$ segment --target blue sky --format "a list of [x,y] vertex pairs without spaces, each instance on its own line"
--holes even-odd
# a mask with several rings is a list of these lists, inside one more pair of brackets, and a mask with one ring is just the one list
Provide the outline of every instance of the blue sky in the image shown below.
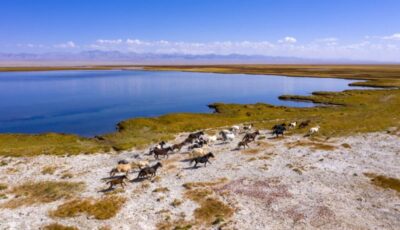
[[72,52],[95,49],[140,52],[179,53],[191,53],[195,54],[212,53],[222,54],[235,53],[326,58],[340,58],[371,59],[392,61],[400,58],[400,0],[239,0],[84,0],[1,0],[0,5],[0,52],[51,52],[55,51]]

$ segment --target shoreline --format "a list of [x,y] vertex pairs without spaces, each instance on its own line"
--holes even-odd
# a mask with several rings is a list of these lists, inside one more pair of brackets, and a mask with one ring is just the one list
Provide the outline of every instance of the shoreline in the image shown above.
[[[217,103],[213,105],[218,113],[206,114],[192,114],[188,113],[168,114],[162,116],[147,118],[137,118],[125,120],[117,124],[117,131],[102,135],[95,138],[84,138],[76,135],[54,134],[0,134],[0,155],[23,156],[27,154],[33,155],[50,154],[75,154],[114,150],[118,151],[127,150],[131,148],[141,146],[164,139],[170,139],[172,135],[184,131],[191,131],[208,128],[214,128],[237,123],[255,122],[262,128],[272,127],[274,119],[282,119],[286,121],[310,119],[316,124],[325,123],[332,130],[322,133],[323,136],[335,136],[349,133],[378,131],[390,127],[399,125],[396,120],[399,113],[396,112],[400,106],[396,98],[400,98],[400,66],[313,66],[252,65],[232,66],[170,66],[166,67],[148,66],[143,66],[143,70],[209,72],[223,73],[288,75],[290,77],[297,77],[314,67],[313,72],[306,77],[340,78],[344,79],[363,80],[363,82],[353,82],[354,86],[381,87],[386,89],[350,90],[339,92],[315,92],[310,96],[281,95],[284,99],[308,101],[318,104],[330,104],[336,106],[319,106],[308,108],[301,108],[267,105],[269,104],[223,104]],[[351,123],[368,114],[373,117],[367,127],[358,127],[354,124],[347,123],[346,125],[337,124],[337,118],[344,114]],[[329,74],[327,67],[331,67],[333,72],[341,72],[342,75]],[[116,66],[97,66],[94,68],[116,68]],[[353,72],[355,67],[359,72],[362,67],[366,73]],[[286,72],[275,73],[281,68],[287,68]],[[376,106],[382,100],[389,102],[383,105]],[[385,112],[383,119],[378,118]],[[50,150],[46,145],[53,146]],[[369,107],[361,106],[366,103]],[[199,118],[201,122],[195,123]],[[317,119],[317,114],[322,117]],[[32,151],[25,149],[30,147]],[[292,71],[297,71],[295,75]]]

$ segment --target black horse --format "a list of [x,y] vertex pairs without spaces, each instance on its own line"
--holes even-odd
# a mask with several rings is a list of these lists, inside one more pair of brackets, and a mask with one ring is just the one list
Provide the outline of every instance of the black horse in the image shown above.
[[277,125],[279,126],[275,127],[275,129],[273,129],[272,135],[276,135],[277,138],[279,135],[283,136],[285,131],[286,131],[286,126],[281,125]]
[[190,163],[191,165],[194,161],[195,163],[196,164],[192,167],[196,168],[198,163],[203,163],[206,168],[206,164],[208,163],[212,164],[211,163],[209,160],[210,157],[214,158],[214,157],[213,153],[209,152],[209,153],[203,156],[198,157],[191,159]]

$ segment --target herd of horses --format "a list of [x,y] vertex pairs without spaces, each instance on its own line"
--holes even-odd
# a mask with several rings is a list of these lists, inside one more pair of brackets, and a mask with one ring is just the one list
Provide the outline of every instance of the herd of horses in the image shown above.
[[[235,125],[228,129],[224,129],[219,132],[219,136],[206,135],[203,130],[194,133],[190,133],[183,142],[166,147],[167,143],[163,141],[150,149],[147,155],[154,155],[155,160],[159,160],[161,156],[168,159],[169,154],[177,151],[179,152],[185,146],[187,146],[187,150],[192,152],[196,156],[188,160],[191,166],[194,162],[193,168],[197,168],[197,164],[202,164],[206,167],[207,163],[211,164],[210,159],[215,157],[212,152],[206,152],[204,147],[219,140],[222,141],[221,144],[227,143],[234,140],[240,132],[245,133],[242,139],[237,145],[237,149],[244,148],[250,148],[249,144],[257,139],[260,134],[259,130],[252,132],[253,124],[249,124],[242,127]],[[155,177],[158,169],[163,166],[161,162],[158,162],[151,166],[150,166],[148,161],[144,160],[133,162],[131,163],[125,160],[120,160],[115,168],[110,171],[110,177],[106,178],[102,178],[110,185],[109,190],[113,189],[117,185],[121,185],[122,189],[126,185],[124,181],[128,180],[128,174],[132,171],[134,166],[139,169],[138,175],[136,179],[143,179]],[[306,120],[297,125],[297,122],[285,123],[274,125],[271,134],[277,137],[283,136],[287,129],[293,129],[297,127],[301,129],[309,126],[311,120]],[[309,129],[308,136],[319,132],[320,126],[316,126]],[[115,175],[123,173],[123,175]]]

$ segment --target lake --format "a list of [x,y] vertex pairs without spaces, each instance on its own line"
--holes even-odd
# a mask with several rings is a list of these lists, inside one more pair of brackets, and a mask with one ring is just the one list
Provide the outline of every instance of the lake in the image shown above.
[[339,91],[356,88],[348,86],[352,80],[315,78],[299,78],[278,76],[256,75],[177,72],[147,71],[138,70],[126,71],[115,70],[95,71],[84,70],[80,71],[9,72],[0,72],[0,133],[33,133],[54,132],[71,133],[86,136],[91,136],[114,131],[117,123],[125,119],[137,117],[149,117],[178,112],[196,112],[207,113],[212,112],[206,105],[216,102],[233,103],[253,103],[262,102],[277,105],[300,107],[315,106],[311,103],[278,100],[278,96],[285,94],[307,95],[314,91]]

